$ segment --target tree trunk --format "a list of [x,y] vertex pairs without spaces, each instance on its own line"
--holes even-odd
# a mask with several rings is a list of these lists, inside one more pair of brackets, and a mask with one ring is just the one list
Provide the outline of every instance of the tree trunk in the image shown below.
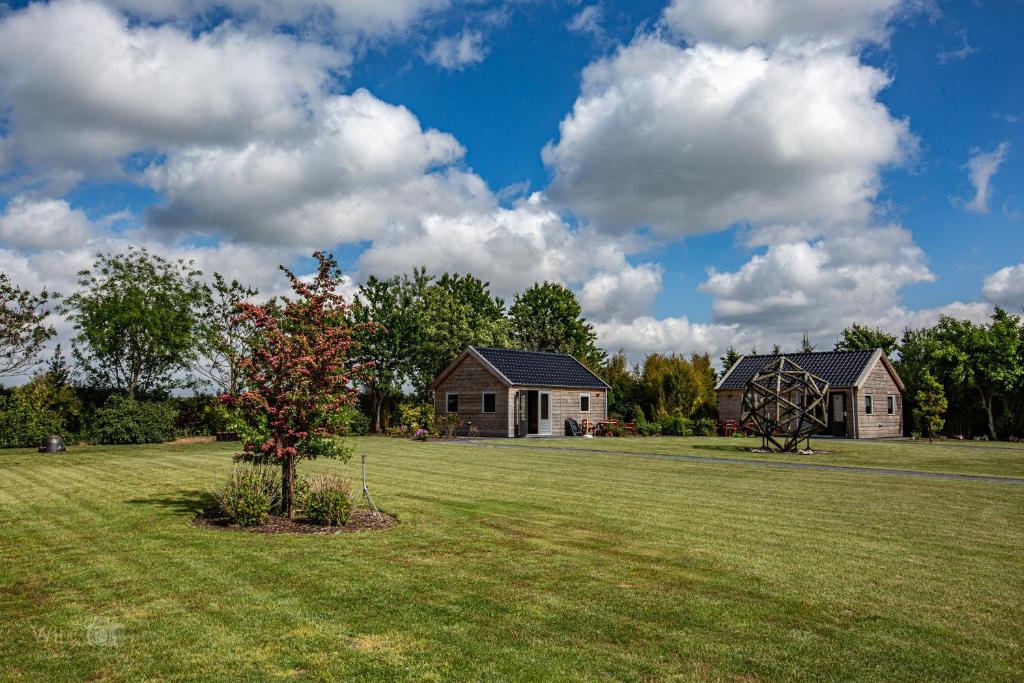
[[286,460],[282,462],[282,494],[281,510],[284,516],[290,518],[294,517],[294,483],[295,465],[294,456],[289,456]]
[[982,394],[982,401],[986,411],[988,423],[989,436],[993,441],[997,440],[996,430],[994,425],[993,406],[993,398],[990,396],[986,398],[984,394]]

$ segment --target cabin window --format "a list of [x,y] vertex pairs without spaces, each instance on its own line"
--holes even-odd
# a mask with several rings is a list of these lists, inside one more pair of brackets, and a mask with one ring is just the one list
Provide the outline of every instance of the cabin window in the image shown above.
[[873,413],[873,397],[870,395],[865,395],[865,414],[870,415]]
[[580,412],[590,412],[590,394],[580,394]]
[[458,413],[458,394],[452,393],[447,393],[447,413]]
[[496,413],[496,397],[495,393],[483,393],[482,408],[482,413]]
[[895,402],[894,396],[887,396],[887,412],[890,416],[894,414]]

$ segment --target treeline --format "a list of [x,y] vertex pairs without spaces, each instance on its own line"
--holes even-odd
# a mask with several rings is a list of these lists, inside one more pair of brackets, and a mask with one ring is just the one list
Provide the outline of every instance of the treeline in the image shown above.
[[[141,248],[98,256],[93,267],[79,273],[77,290],[68,296],[27,292],[0,272],[0,378],[35,371],[27,385],[0,389],[0,446],[32,446],[49,432],[97,442],[138,443],[230,429],[231,416],[216,396],[237,395],[246,390],[238,368],[260,331],[243,312],[260,295],[256,289],[213,273],[208,285],[190,261],[168,261]],[[624,350],[609,356],[597,346],[594,327],[585,319],[573,291],[558,283],[535,283],[507,303],[492,293],[488,283],[468,274],[431,275],[423,268],[411,273],[389,278],[370,277],[359,288],[342,323],[356,336],[350,362],[363,368],[358,385],[361,411],[350,416],[350,430],[405,433],[418,427],[433,429],[430,382],[469,345],[571,353],[600,375],[612,386],[609,413],[651,434],[707,433],[717,419],[716,374],[708,354],[678,355],[652,354],[632,365]],[[905,415],[920,432],[995,438],[1024,435],[1024,326],[1020,317],[998,308],[986,325],[944,316],[932,327],[906,330],[901,338],[867,326],[854,325],[843,331],[837,349],[884,348],[906,383]],[[40,368],[39,358],[55,333],[47,318],[53,309],[62,312],[75,328],[69,356],[59,345]],[[726,371],[741,355],[732,348],[720,360]],[[806,334],[798,351],[814,351]]]
[[[37,369],[39,358],[55,331],[46,318],[55,309],[70,319],[75,331],[69,358],[59,346],[25,386],[0,389],[0,446],[32,446],[49,432],[100,443],[142,443],[230,429],[231,416],[216,397],[244,392],[239,366],[260,330],[241,312],[260,295],[256,289],[212,273],[212,284],[204,284],[190,261],[168,261],[141,248],[124,253],[99,255],[93,267],[79,274],[77,291],[63,298],[47,291],[36,294],[21,289],[0,272],[0,378]],[[510,306],[490,292],[488,283],[473,276],[446,273],[436,277],[419,268],[409,275],[389,278],[371,277],[360,287],[344,323],[357,337],[350,363],[364,367],[358,387],[363,413],[351,417],[352,432],[383,431],[399,425],[432,427],[433,410],[428,401],[431,380],[469,344],[571,353],[596,369],[604,365],[605,353],[596,347],[594,328],[584,319],[573,291],[559,283],[537,283],[515,297]]]

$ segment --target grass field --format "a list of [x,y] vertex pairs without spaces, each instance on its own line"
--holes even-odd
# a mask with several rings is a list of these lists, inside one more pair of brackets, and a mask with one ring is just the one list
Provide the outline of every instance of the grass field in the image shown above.
[[530,441],[531,445],[550,448],[566,447],[677,455],[693,455],[713,457],[865,467],[890,468],[948,473],[1014,477],[1024,477],[1024,444],[1005,442],[937,441],[931,444],[925,440],[890,440],[872,442],[830,439],[811,439],[812,450],[820,451],[812,455],[760,453],[752,453],[750,449],[760,447],[760,438],[681,438],[663,437],[641,438],[619,438],[599,438],[583,440],[545,439]]
[[[0,453],[0,680],[338,679],[357,680],[1019,680],[1024,677],[1024,486],[727,464],[709,464],[554,450],[561,441],[532,443],[525,449],[362,438],[356,448],[367,455],[374,498],[403,523],[387,531],[324,537],[243,534],[193,527],[190,522],[206,491],[230,468],[230,445],[85,448],[58,457],[13,450]],[[996,449],[830,442],[833,459],[852,465],[898,457],[900,467],[935,465],[950,471],[1016,475],[1022,455]],[[615,439],[614,447],[661,448],[682,454],[734,443],[723,439]],[[302,464],[299,471],[358,471],[355,462]]]

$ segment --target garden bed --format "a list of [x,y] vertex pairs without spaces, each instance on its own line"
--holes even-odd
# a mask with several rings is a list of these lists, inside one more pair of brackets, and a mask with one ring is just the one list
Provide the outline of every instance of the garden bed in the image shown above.
[[360,507],[353,510],[348,523],[342,526],[325,526],[304,518],[289,518],[271,515],[266,523],[253,527],[243,527],[230,524],[226,518],[207,517],[200,513],[192,522],[197,526],[230,531],[269,534],[328,535],[388,529],[398,524],[398,518],[383,512],[377,516],[368,508]]

